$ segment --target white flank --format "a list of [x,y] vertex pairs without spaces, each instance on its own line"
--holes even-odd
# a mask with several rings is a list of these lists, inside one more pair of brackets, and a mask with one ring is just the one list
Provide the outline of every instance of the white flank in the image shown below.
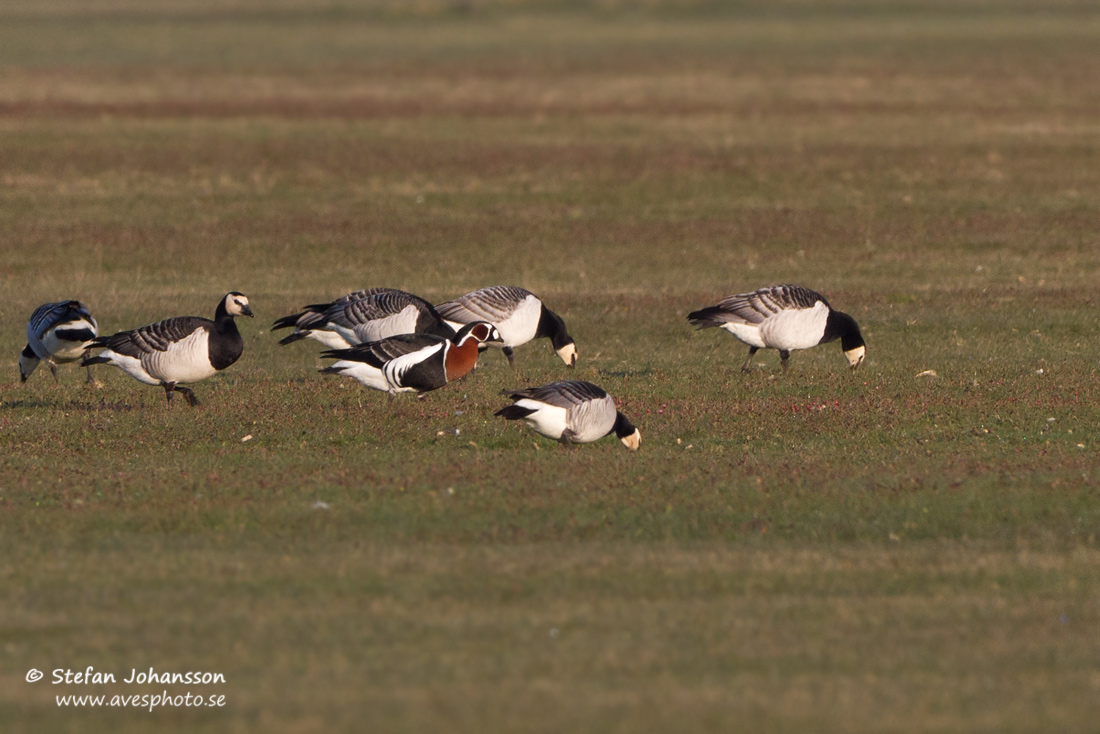
[[[56,325],[43,334],[40,344],[29,342],[38,356],[43,359],[50,357],[57,363],[69,362],[82,358],[87,342],[76,342],[64,340],[57,337],[56,333],[58,329],[74,330],[89,329],[93,334],[97,333],[97,328],[86,319],[81,319]],[[39,351],[39,345],[49,352],[45,355]]]
[[824,335],[829,309],[825,304],[819,301],[811,309],[795,309],[782,311],[766,319],[760,326],[760,336],[765,346],[780,350],[794,350],[805,349],[818,345]]
[[328,328],[315,328],[307,330],[306,337],[315,340],[319,342],[329,349],[346,349],[356,345],[356,343],[351,343],[338,333]]
[[141,361],[146,372],[164,382],[187,383],[197,382],[214,375],[216,371],[210,362],[209,349],[209,341],[210,333],[205,329],[200,328],[181,340],[170,344],[167,350],[163,352],[157,351],[144,354]]
[[390,384],[381,370],[362,362],[341,360],[333,364],[332,367],[341,370],[341,374],[352,377],[368,388],[386,392],[397,389]]
[[54,362],[59,363],[70,362],[80,358],[86,349],[83,342],[73,342],[60,339],[55,335],[55,330],[52,329],[42,336],[42,344],[49,352]]
[[535,411],[523,419],[538,433],[549,438],[558,440],[568,427],[568,412],[566,408],[554,406],[530,399],[525,398],[516,401],[515,405]]
[[475,309],[485,315],[470,315],[468,322],[445,321],[457,331],[470,322],[485,320],[496,326],[503,342],[486,342],[485,346],[498,348],[519,346],[532,340],[535,336],[541,316],[542,308],[541,302],[535,295],[529,295],[506,311],[509,315],[505,316],[505,310],[486,307]]
[[152,385],[157,385],[161,384],[161,380],[153,377],[147,372],[140,359],[117,353],[111,350],[105,350],[98,356],[110,359],[109,364],[118,368],[132,377],[144,383]]
[[352,345],[371,342],[402,334],[415,333],[419,312],[415,306],[411,304],[395,314],[355,325],[335,324],[329,324],[329,328]]
[[726,322],[721,325],[721,328],[725,329],[740,341],[750,346],[760,348],[765,348],[768,346],[761,337],[759,325],[746,323]]
[[615,423],[617,413],[613,399],[609,395],[601,399],[592,399],[570,408],[568,418],[568,426],[573,434],[571,440],[578,443],[586,443],[598,440],[609,433],[612,429]]
[[518,303],[513,311],[506,319],[494,323],[498,330],[503,341],[499,343],[488,343],[494,347],[516,347],[531,341],[535,336],[541,316],[542,308],[541,301],[533,295],[528,295],[522,302]]

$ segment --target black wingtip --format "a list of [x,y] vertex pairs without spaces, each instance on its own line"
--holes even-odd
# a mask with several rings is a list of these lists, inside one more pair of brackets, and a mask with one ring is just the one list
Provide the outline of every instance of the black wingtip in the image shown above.
[[532,409],[516,405],[509,405],[494,413],[494,416],[504,417],[507,420],[519,420],[527,417],[536,411]]
[[714,317],[722,311],[716,307],[709,307],[692,312],[687,315],[687,320],[699,329],[711,328],[720,326],[722,321]]
[[285,328],[290,328],[296,326],[299,319],[305,312],[294,314],[282,317],[273,322],[271,330],[277,330]]
[[281,345],[286,345],[307,338],[309,332],[295,332],[285,337],[278,342]]

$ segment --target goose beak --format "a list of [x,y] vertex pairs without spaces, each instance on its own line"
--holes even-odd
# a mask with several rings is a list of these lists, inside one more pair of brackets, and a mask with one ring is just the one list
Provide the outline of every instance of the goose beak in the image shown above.
[[241,311],[242,315],[252,318],[254,317],[254,313],[248,305],[243,306]]

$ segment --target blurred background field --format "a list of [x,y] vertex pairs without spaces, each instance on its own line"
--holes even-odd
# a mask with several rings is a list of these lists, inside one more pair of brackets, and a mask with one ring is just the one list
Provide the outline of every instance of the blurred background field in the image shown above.
[[[5,731],[550,731],[1091,732],[1100,713],[1100,593],[1097,308],[1100,271],[1100,12],[1089,2],[636,2],[21,2],[0,5],[0,376],[0,723]],[[303,306],[376,284],[405,288],[438,302],[491,283],[527,286],[565,318],[581,354],[570,374],[543,341],[518,349],[516,372],[495,352],[467,379],[419,400],[396,400],[317,373],[319,348],[304,342],[280,348],[270,322]],[[166,409],[162,392],[105,369],[91,390],[72,366],[19,383],[16,362],[28,315],[42,301],[81,298],[107,333],[183,313],[208,316],[229,289],[246,292],[258,317],[241,325],[247,349],[238,365],[195,388],[203,407]],[[737,371],[748,350],[724,333],[692,331],[685,314],[725,295],[785,281],[814,287],[862,324],[869,360],[850,374],[836,344],[794,355],[784,376],[774,353],[761,352],[752,375]],[[566,449],[492,417],[503,389],[573,376],[603,384],[642,431],[642,451],[631,455],[614,440]],[[49,671],[90,665],[121,677],[133,669],[221,671],[228,706],[214,710],[59,709],[54,695],[160,693],[140,686],[53,686]],[[38,684],[23,681],[32,666],[48,672]]]

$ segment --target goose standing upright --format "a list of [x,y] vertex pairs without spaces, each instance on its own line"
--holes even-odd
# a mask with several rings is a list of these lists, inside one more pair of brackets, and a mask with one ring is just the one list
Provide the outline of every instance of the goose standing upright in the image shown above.
[[143,383],[163,386],[170,406],[174,391],[179,390],[192,406],[200,404],[192,389],[182,386],[203,380],[235,363],[243,352],[243,340],[235,322],[235,316],[253,316],[247,297],[238,292],[229,292],[218,304],[214,320],[198,317],[177,317],[95,339],[90,347],[104,349],[98,355],[84,357],[83,365],[107,364],[117,367]]
[[787,284],[762,288],[753,292],[729,296],[715,305],[690,313],[687,319],[700,329],[721,327],[750,347],[748,357],[742,367],[742,372],[748,372],[751,358],[760,348],[779,349],[782,367],[786,370],[791,351],[805,349],[840,339],[843,352],[851,369],[857,368],[865,358],[866,350],[859,326],[850,315],[834,310],[822,295],[805,287]]
[[497,328],[486,322],[475,322],[465,326],[451,339],[428,334],[402,334],[344,349],[327,351],[321,356],[339,359],[336,363],[319,370],[323,374],[343,374],[354,378],[367,387],[389,393],[391,400],[397,392],[416,391],[422,393],[440,388],[468,374],[476,365],[480,346],[488,342],[499,342],[501,338]]
[[614,432],[627,449],[636,450],[640,447],[640,431],[618,410],[614,401],[603,388],[587,381],[572,380],[551,383],[540,387],[504,392],[515,402],[494,413],[508,420],[523,420],[539,434],[567,444],[593,442]]
[[428,333],[447,338],[454,335],[455,329],[445,323],[432,304],[416,295],[392,288],[371,288],[350,293],[330,303],[308,305],[301,313],[288,315],[275,321],[271,330],[294,327],[295,331],[280,341],[283,345],[307,338],[317,340],[330,349],[342,349],[400,334],[413,333]]
[[513,286],[492,286],[483,288],[436,306],[442,317],[456,329],[465,324],[477,321],[486,321],[495,325],[500,331],[503,341],[500,345],[510,364],[514,369],[514,348],[537,338],[549,338],[557,355],[568,366],[575,367],[578,356],[574,340],[569,334],[562,318],[548,309],[536,295],[525,289]]
[[[27,344],[18,359],[21,381],[25,383],[41,361],[46,361],[56,382],[57,378],[56,364],[74,361],[84,356],[91,342],[98,334],[98,325],[88,308],[77,299],[43,304],[32,313],[26,328]],[[87,374],[87,382],[94,382],[89,368]]]

